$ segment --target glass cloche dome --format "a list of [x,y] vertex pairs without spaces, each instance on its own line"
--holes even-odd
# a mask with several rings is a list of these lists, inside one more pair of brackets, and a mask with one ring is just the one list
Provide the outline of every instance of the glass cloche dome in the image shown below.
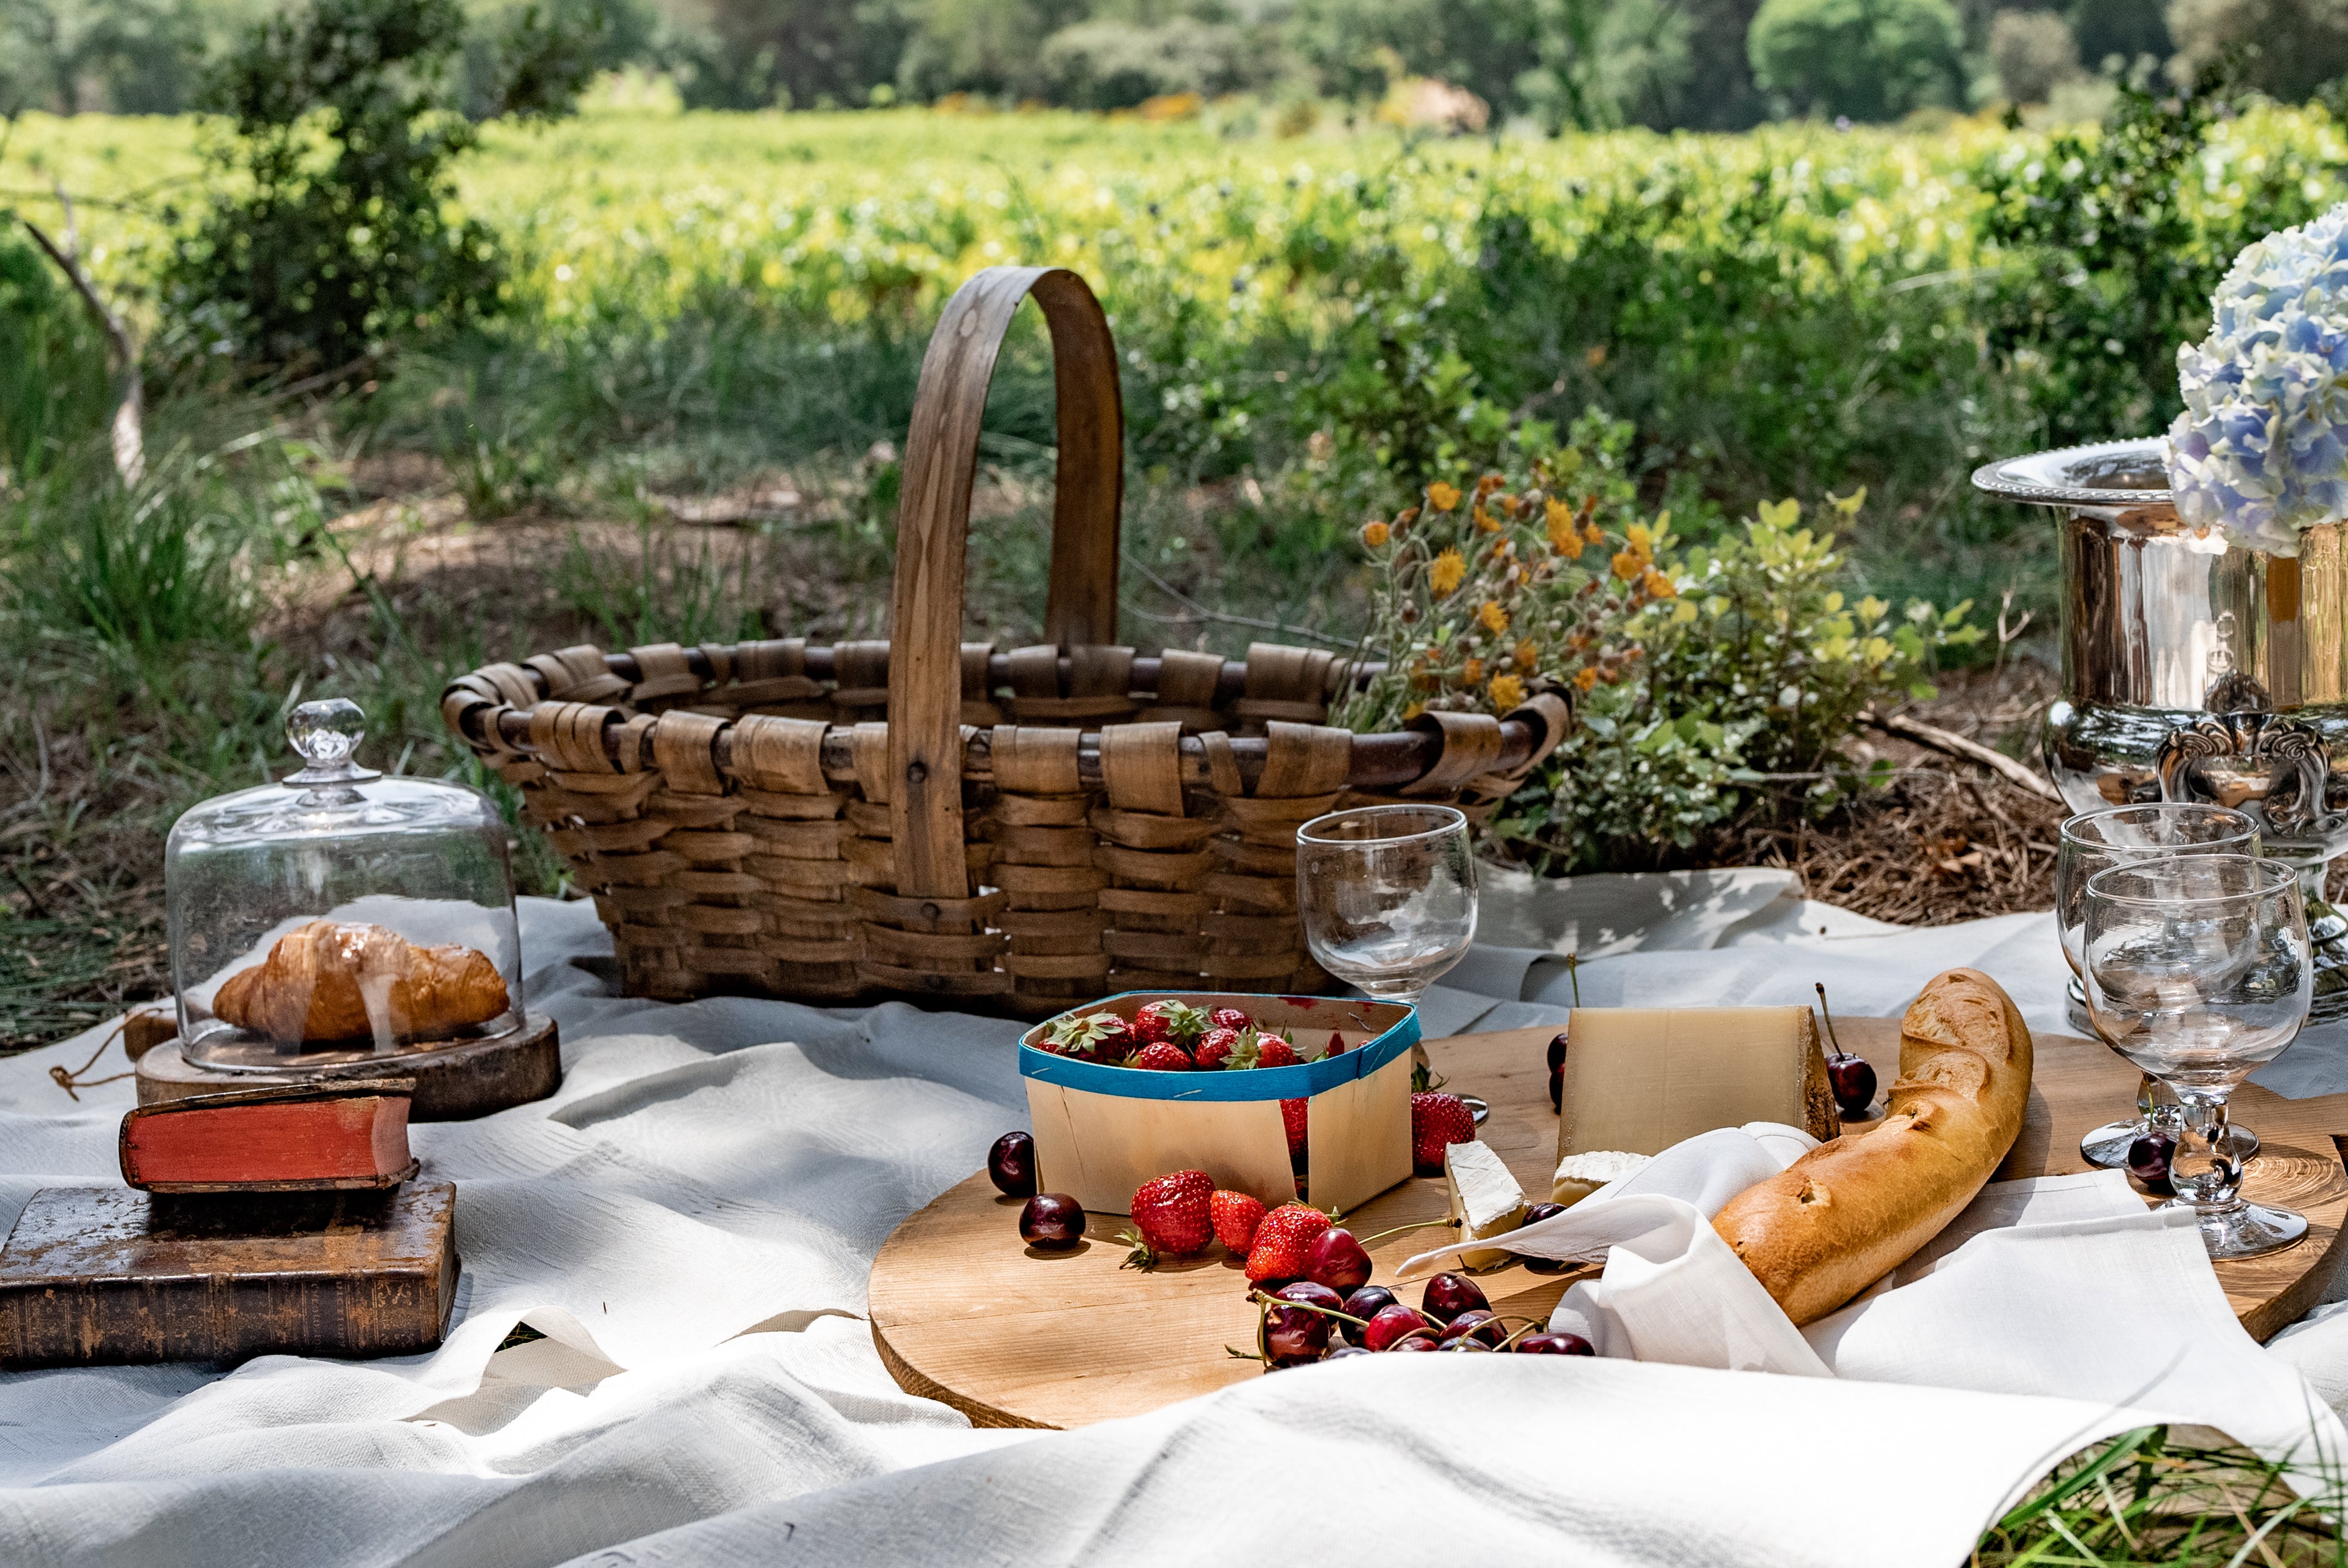
[[486,796],[457,783],[380,775],[352,761],[366,723],[355,703],[335,700],[301,704],[286,722],[287,739],[307,765],[281,782],[215,798],[189,810],[173,826],[165,850],[169,937],[181,1047],[190,1063],[212,1069],[278,1073],[343,1066],[507,1035],[522,1024],[520,946],[504,821]]

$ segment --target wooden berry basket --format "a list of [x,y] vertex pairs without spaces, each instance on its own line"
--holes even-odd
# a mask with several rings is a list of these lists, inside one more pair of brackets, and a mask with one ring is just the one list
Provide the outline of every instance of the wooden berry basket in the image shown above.
[[[813,647],[798,639],[686,648],[666,644],[612,655],[586,645],[474,671],[449,683],[441,706],[448,727],[523,797],[611,927],[629,993],[674,999],[740,993],[830,1002],[897,994],[1038,1016],[1131,989],[1323,992],[1328,983],[1304,949],[1293,890],[1294,828],[1344,801],[1399,797],[1488,807],[1562,739],[1572,713],[1561,694],[1540,693],[1508,716],[1430,713],[1405,732],[1360,736],[1323,724],[1331,702],[1369,674],[1324,652],[1257,644],[1243,662],[1174,650],[1148,658],[1116,643],[1123,439],[1115,347],[1102,309],[1082,278],[1064,269],[995,267],[974,275],[951,300],[925,355],[906,450],[890,641]],[[1031,294],[1044,312],[1055,353],[1058,461],[1045,644],[1008,653],[960,641],[970,505],[985,395],[1004,331]]]

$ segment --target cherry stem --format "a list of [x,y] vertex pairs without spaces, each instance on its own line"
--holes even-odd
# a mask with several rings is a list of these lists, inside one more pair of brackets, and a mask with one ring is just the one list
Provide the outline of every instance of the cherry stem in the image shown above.
[[[1337,1318],[1346,1323],[1358,1326],[1365,1326],[1366,1320],[1334,1309],[1254,1291],[1251,1295],[1268,1310],[1272,1305],[1296,1306],[1315,1313]],[[1260,1325],[1266,1315],[1260,1313]]]
[[1406,1224],[1365,1237],[1356,1238],[1358,1243],[1365,1247],[1380,1240],[1412,1230],[1435,1226],[1451,1226],[1457,1224],[1457,1221],[1447,1217]]
[[1815,984],[1830,1045],[1838,1055],[1843,1054],[1834,1026],[1829,1007],[1827,1003],[1826,989],[1822,982]]

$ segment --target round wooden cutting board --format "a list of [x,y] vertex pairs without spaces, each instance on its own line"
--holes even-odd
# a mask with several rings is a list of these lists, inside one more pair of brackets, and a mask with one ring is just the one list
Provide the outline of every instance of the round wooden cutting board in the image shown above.
[[[1051,1256],[1026,1249],[1015,1230],[1020,1201],[998,1195],[982,1171],[905,1221],[882,1246],[870,1276],[870,1312],[877,1347],[901,1387],[957,1407],[980,1426],[1065,1428],[1138,1413],[1262,1374],[1251,1353],[1257,1316],[1240,1263],[1215,1247],[1201,1258],[1146,1272],[1121,1267],[1123,1216],[1091,1215],[1089,1238],[1074,1252]],[[2248,1168],[2246,1193],[2305,1213],[2312,1228],[2302,1243],[2265,1258],[2217,1265],[2218,1278],[2248,1331],[2262,1340],[2311,1307],[2333,1273],[2348,1216],[2348,1177],[2334,1134],[2348,1135],[2348,1096],[2291,1102],[2250,1086],[2237,1097],[2238,1119],[2260,1132],[2265,1148]],[[1481,1134],[1536,1200],[1549,1190],[1558,1124],[1547,1100],[1546,1027],[1430,1041],[1426,1047],[1435,1070],[1453,1090],[1484,1096],[1492,1110]],[[2137,1074],[2098,1043],[2040,1035],[2028,1118],[2000,1179],[2083,1171],[2078,1137],[2133,1103]],[[1358,1236],[1445,1215],[1447,1188],[1440,1178],[1408,1180],[1347,1217]],[[1500,1314],[1544,1317],[1571,1281],[1594,1271],[1543,1275],[1516,1263],[1478,1277]],[[1837,1019],[1843,1046],[1870,1058],[1887,1086],[1896,1076],[1899,1038],[1896,1019]],[[1392,1236],[1369,1247],[1380,1282],[1441,1238],[1426,1229]]]

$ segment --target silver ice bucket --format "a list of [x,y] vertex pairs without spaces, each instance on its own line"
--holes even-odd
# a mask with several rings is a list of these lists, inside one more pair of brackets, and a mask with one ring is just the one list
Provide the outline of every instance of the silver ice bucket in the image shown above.
[[2048,709],[2044,737],[2045,766],[2074,810],[2161,800],[2211,801],[2245,811],[2260,823],[2267,852],[2298,863],[2310,896],[2311,930],[2322,949],[2315,1016],[2326,1018],[2348,1015],[2348,921],[2320,900],[2323,866],[2348,847],[2348,523],[2310,529],[2296,559],[2252,550],[2181,524],[2172,503],[2161,437],[2059,449],[1987,464],[1972,476],[1975,487],[1996,497],[2054,508],[2060,525],[2062,697]]

